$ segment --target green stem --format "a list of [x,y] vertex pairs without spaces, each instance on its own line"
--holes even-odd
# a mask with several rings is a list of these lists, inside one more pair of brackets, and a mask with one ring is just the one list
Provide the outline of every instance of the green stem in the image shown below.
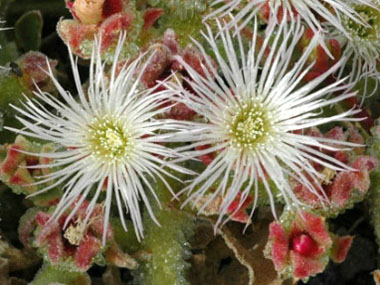
[[51,266],[53,265],[44,264],[31,283],[28,284],[33,285],[39,285],[54,284],[77,285],[90,285],[91,283],[90,279],[87,273],[83,272],[77,272],[61,270],[57,267]]
[[[377,244],[380,245],[380,166],[371,173],[370,178],[371,183],[369,193],[369,197],[368,201],[370,206],[370,210],[371,220],[376,238]],[[373,141],[367,151],[368,154],[380,160],[380,135],[377,131],[376,126],[371,130],[373,137]],[[380,254],[380,249],[379,252]]]
[[[188,266],[185,260],[189,251],[187,239],[192,233],[194,225],[193,221],[193,217],[185,212],[179,210],[171,202],[172,198],[168,190],[163,183],[157,183],[155,189],[160,201],[162,208],[160,209],[157,205],[153,206],[155,215],[160,225],[159,227],[151,218],[147,212],[144,213],[143,221],[145,232],[145,236],[142,242],[142,250],[150,254],[145,263],[141,264],[140,268],[135,275],[135,283],[145,285],[152,284],[156,285],[179,284],[183,285],[189,284],[185,277]],[[155,201],[152,200],[152,206]]]

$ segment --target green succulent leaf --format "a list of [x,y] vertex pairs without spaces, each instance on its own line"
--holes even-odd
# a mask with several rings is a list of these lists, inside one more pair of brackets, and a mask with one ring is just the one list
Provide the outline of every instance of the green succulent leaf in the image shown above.
[[21,49],[25,51],[35,50],[39,50],[41,43],[41,36],[43,24],[43,19],[40,11],[35,10],[27,12],[20,17],[17,21],[15,25],[15,34],[17,46]]

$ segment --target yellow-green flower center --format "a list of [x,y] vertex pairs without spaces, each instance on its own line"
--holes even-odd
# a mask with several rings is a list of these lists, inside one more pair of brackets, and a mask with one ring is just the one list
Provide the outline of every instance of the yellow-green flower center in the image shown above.
[[253,101],[231,109],[228,113],[231,114],[226,120],[226,127],[231,139],[230,139],[232,147],[240,149],[253,149],[262,146],[264,140],[268,137],[271,126],[270,122],[268,119],[268,113],[260,102],[256,101]]
[[361,17],[363,21],[368,24],[366,26],[356,22],[352,19],[347,17],[344,23],[347,29],[353,37],[359,38],[363,40],[379,40],[380,18],[380,12],[373,8],[367,6],[361,5],[355,5],[354,9]]
[[104,116],[106,117],[97,118],[90,124],[87,139],[89,143],[89,149],[95,157],[109,163],[117,162],[123,159],[128,159],[133,152],[134,144],[134,139],[131,131],[121,120],[111,116]]

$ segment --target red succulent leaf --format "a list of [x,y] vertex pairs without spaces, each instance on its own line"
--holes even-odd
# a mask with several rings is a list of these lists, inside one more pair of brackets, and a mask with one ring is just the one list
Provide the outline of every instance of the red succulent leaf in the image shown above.
[[353,241],[353,237],[351,236],[345,236],[343,237],[336,237],[334,240],[334,244],[332,254],[332,258],[335,262],[340,263],[344,261],[351,247]]
[[[210,165],[214,159],[215,157],[215,153],[211,152],[212,153],[207,153],[200,156],[199,159],[206,165]],[[194,148],[198,151],[200,151],[205,150],[211,147],[211,145],[201,145],[203,146],[198,146]]]
[[313,52],[312,56],[313,54],[313,59],[315,62],[310,72],[309,71],[302,80],[306,82],[314,79],[318,77],[329,69],[330,65],[329,63],[330,59],[325,50],[321,45],[320,45],[315,48],[314,54]]
[[358,171],[342,172],[336,175],[332,185],[329,185],[330,189],[330,201],[339,207],[343,207],[351,197],[352,191],[355,189],[359,190],[360,192],[364,194],[368,191],[370,184],[369,172],[375,168],[376,168],[378,163],[377,159],[370,156],[358,156],[351,165],[355,169]]
[[271,256],[274,264],[277,271],[281,271],[285,268],[288,263],[289,251],[289,240],[287,235],[285,231],[281,225],[277,222],[272,222],[269,227],[269,238],[271,245]]
[[99,34],[101,38],[101,49],[104,53],[110,46],[118,41],[120,32],[125,31],[130,27],[133,21],[134,17],[132,13],[128,13],[120,12],[109,17],[103,22],[99,28]]
[[363,171],[370,171],[376,168],[378,164],[378,160],[376,158],[369,156],[360,156],[352,163],[352,167],[358,170]]
[[33,237],[33,233],[36,227],[36,214],[37,216],[36,208],[31,208],[24,214],[20,220],[19,226],[18,229],[18,234],[20,242],[22,243],[25,248],[30,248],[32,247]]
[[24,159],[25,155],[19,151],[21,150],[25,150],[23,145],[14,144],[5,149],[7,150],[7,154],[6,158],[2,161],[0,168],[0,174],[8,176],[13,174],[17,169],[20,163],[20,162]]
[[[262,19],[266,21],[270,21],[268,20],[273,16],[272,13],[273,10],[272,5],[269,0],[268,0],[261,6],[259,14]],[[279,10],[278,8],[276,17],[277,21],[281,22],[284,16],[284,9],[283,5],[280,5]],[[292,14],[294,15],[290,15],[289,12],[287,16],[287,21],[289,21],[294,18],[297,17],[298,13],[297,12],[293,7],[292,10]]]
[[[348,134],[346,132],[345,133],[341,127],[335,127],[329,131],[325,134],[324,135],[325,138],[334,140],[339,141],[347,141]],[[333,151],[324,150],[325,153],[330,155],[337,159],[338,160],[344,163],[348,163],[349,156],[347,152],[345,151],[337,151],[333,152]],[[327,143],[327,145],[336,146],[336,144],[331,144]]]
[[342,53],[341,48],[341,47],[338,41],[334,39],[330,39],[329,41],[331,52],[334,58],[333,62],[331,63],[335,64],[340,58]]
[[[350,142],[362,145],[364,145],[365,141],[363,137],[359,132],[359,131],[354,128],[349,128],[348,133],[348,139]],[[355,154],[359,155],[364,153],[365,152],[365,148],[361,147],[355,147],[354,150]]]
[[51,234],[45,237],[47,246],[48,246],[48,250],[49,258],[52,263],[59,263],[60,261],[64,256],[64,245],[61,236],[54,233]]
[[362,119],[360,122],[360,123],[366,130],[370,130],[375,124],[375,120],[374,119],[367,110],[363,109],[360,109],[360,111],[354,115],[356,116],[354,117]]
[[196,114],[196,112],[183,103],[176,103],[178,104],[174,104],[172,108],[171,107],[168,113],[168,117],[173,119],[180,120],[191,120]]
[[27,85],[32,89],[34,88],[36,83],[40,87],[44,86],[49,78],[49,76],[46,72],[49,67],[54,71],[57,64],[57,60],[50,60],[43,54],[39,52],[34,51],[30,51],[19,58],[16,62],[19,66],[21,70],[23,75],[22,74],[23,79]]
[[[369,130],[374,126],[375,122],[375,121],[371,115],[365,109],[359,108],[359,111],[354,116],[361,119],[360,124],[367,130]],[[348,108],[354,108],[361,105],[359,101],[357,96],[352,96],[354,97],[350,97],[344,100],[344,105]],[[337,94],[335,95],[339,95],[341,94]]]
[[84,56],[84,55],[80,49],[80,45],[85,39],[92,40],[97,29],[97,25],[93,24],[89,25],[79,23],[74,20],[64,20],[59,22],[57,26],[57,30],[60,36],[66,44],[70,46],[73,51],[74,52],[79,55]]
[[[318,45],[310,55],[310,60],[315,62],[311,70],[303,79],[304,81],[308,81],[313,79],[319,76],[324,73],[336,63],[339,59],[341,55],[341,48],[339,42],[333,39],[327,42],[324,46]],[[300,42],[300,47],[304,48],[308,47],[311,39],[313,38],[314,34],[313,30],[309,27],[305,32]],[[330,58],[332,54],[333,58]]]
[[303,211],[297,213],[295,221],[297,225],[302,231],[307,233],[311,238],[317,242],[317,243],[325,248],[331,247],[332,242],[331,238],[325,224],[325,219],[319,216]]
[[293,265],[294,271],[294,277],[300,279],[308,277],[314,275],[323,271],[326,265],[326,264],[323,260],[319,259],[312,258],[306,257],[296,252],[292,251],[290,253],[290,258]]
[[147,30],[148,29],[164,14],[164,10],[159,8],[151,8],[146,10],[143,17],[144,19],[144,23],[143,30]]
[[334,158],[341,162],[346,163],[344,164],[348,164],[349,160],[349,153],[348,153],[344,151],[339,151],[334,153]]
[[343,207],[351,197],[353,180],[352,173],[344,172],[340,172],[342,173],[337,174],[335,178],[333,183],[325,187],[331,190],[329,190],[330,194],[330,200],[334,205],[339,207]]
[[50,219],[50,215],[41,211],[36,214],[36,222],[41,226],[45,226],[49,220]]
[[50,217],[50,215],[40,211],[41,212],[38,212],[36,216],[36,220],[37,224],[41,227],[40,233],[39,231],[36,241],[38,245],[48,244],[50,239],[52,239],[52,236],[60,236],[61,232],[61,228],[57,221],[53,220],[55,219],[49,221]]
[[122,12],[123,8],[123,0],[105,0],[105,1],[103,5],[102,15],[104,19],[107,18],[112,15],[117,13]]
[[333,128],[323,135],[326,138],[335,140],[340,141],[346,141],[347,139],[347,135],[343,130],[341,127],[335,127]]
[[25,187],[24,192],[28,194],[34,193],[37,189],[36,185],[31,185],[34,181],[30,171],[24,167],[26,167],[26,165],[25,161],[24,161],[19,164],[19,167],[10,178],[9,180],[9,184],[14,185],[20,186],[24,186]]
[[93,259],[98,253],[100,249],[102,246],[100,241],[89,233],[88,233],[83,239],[76,251],[75,254],[74,259],[76,264],[81,270],[86,271],[89,267],[90,266]]
[[329,68],[329,57],[326,52],[324,48],[320,45],[316,47],[316,53],[315,57],[316,61],[313,67],[313,70],[322,74],[322,73],[326,72]]
[[227,214],[232,215],[231,218],[234,221],[242,223],[248,223],[249,221],[249,215],[247,215],[246,210],[246,209],[250,204],[253,200],[251,196],[247,196],[240,207],[239,206],[241,202],[241,194],[240,191],[234,200],[229,206],[227,209]]
[[352,167],[358,170],[358,171],[353,173],[352,178],[353,176],[353,186],[356,190],[357,189],[363,193],[365,193],[368,191],[370,184],[369,171],[370,171],[376,168],[378,164],[378,160],[376,158],[369,156],[360,156],[352,163]]
[[307,202],[308,204],[309,205],[317,207],[320,206],[320,202],[321,203],[317,195],[316,195],[312,192],[307,187],[300,183],[296,182],[295,185],[294,187],[293,185],[293,191],[297,197],[303,201]]
[[156,44],[151,47],[152,52],[154,53],[151,58],[148,65],[146,67],[141,78],[141,82],[147,87],[150,88],[156,85],[156,82],[164,72],[170,65],[172,61],[172,54],[169,48],[162,44]]
[[[206,69],[212,76],[212,69],[216,70],[217,66],[214,60],[210,57],[208,57],[206,61],[203,55],[199,50],[194,47],[190,45],[187,45],[181,54],[184,61],[190,66],[199,74],[204,77],[207,77],[206,73]],[[184,68],[180,65],[173,65],[173,69],[183,70],[182,69]],[[211,67],[207,62],[208,60],[211,64]]]
[[37,236],[36,243],[38,246],[42,246],[47,245],[48,250],[49,258],[53,263],[58,263],[64,254],[64,247],[63,242],[61,236],[61,232],[59,224],[53,220],[49,221],[50,215],[46,213],[39,211],[36,216],[36,220],[37,224],[41,227],[41,229]]

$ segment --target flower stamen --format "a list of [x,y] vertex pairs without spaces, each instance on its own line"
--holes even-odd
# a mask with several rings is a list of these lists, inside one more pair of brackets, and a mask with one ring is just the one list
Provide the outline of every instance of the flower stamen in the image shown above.
[[370,41],[375,40],[379,40],[379,36],[378,31],[380,27],[380,12],[374,8],[367,6],[362,5],[358,5],[353,8],[361,17],[367,24],[367,26],[362,25],[354,21],[353,19],[346,17],[344,24],[353,37],[363,39],[361,40],[366,40]]
[[89,143],[88,145],[91,152],[96,158],[107,162],[110,164],[130,159],[134,151],[134,138],[131,129],[119,119],[110,116],[106,116],[101,118],[95,118],[90,125],[87,139]]
[[227,111],[227,115],[225,119],[225,123],[227,130],[227,132],[231,138],[231,146],[236,149],[253,149],[261,146],[268,136],[269,134],[271,124],[266,111],[262,103],[256,99],[236,107],[231,108]]

